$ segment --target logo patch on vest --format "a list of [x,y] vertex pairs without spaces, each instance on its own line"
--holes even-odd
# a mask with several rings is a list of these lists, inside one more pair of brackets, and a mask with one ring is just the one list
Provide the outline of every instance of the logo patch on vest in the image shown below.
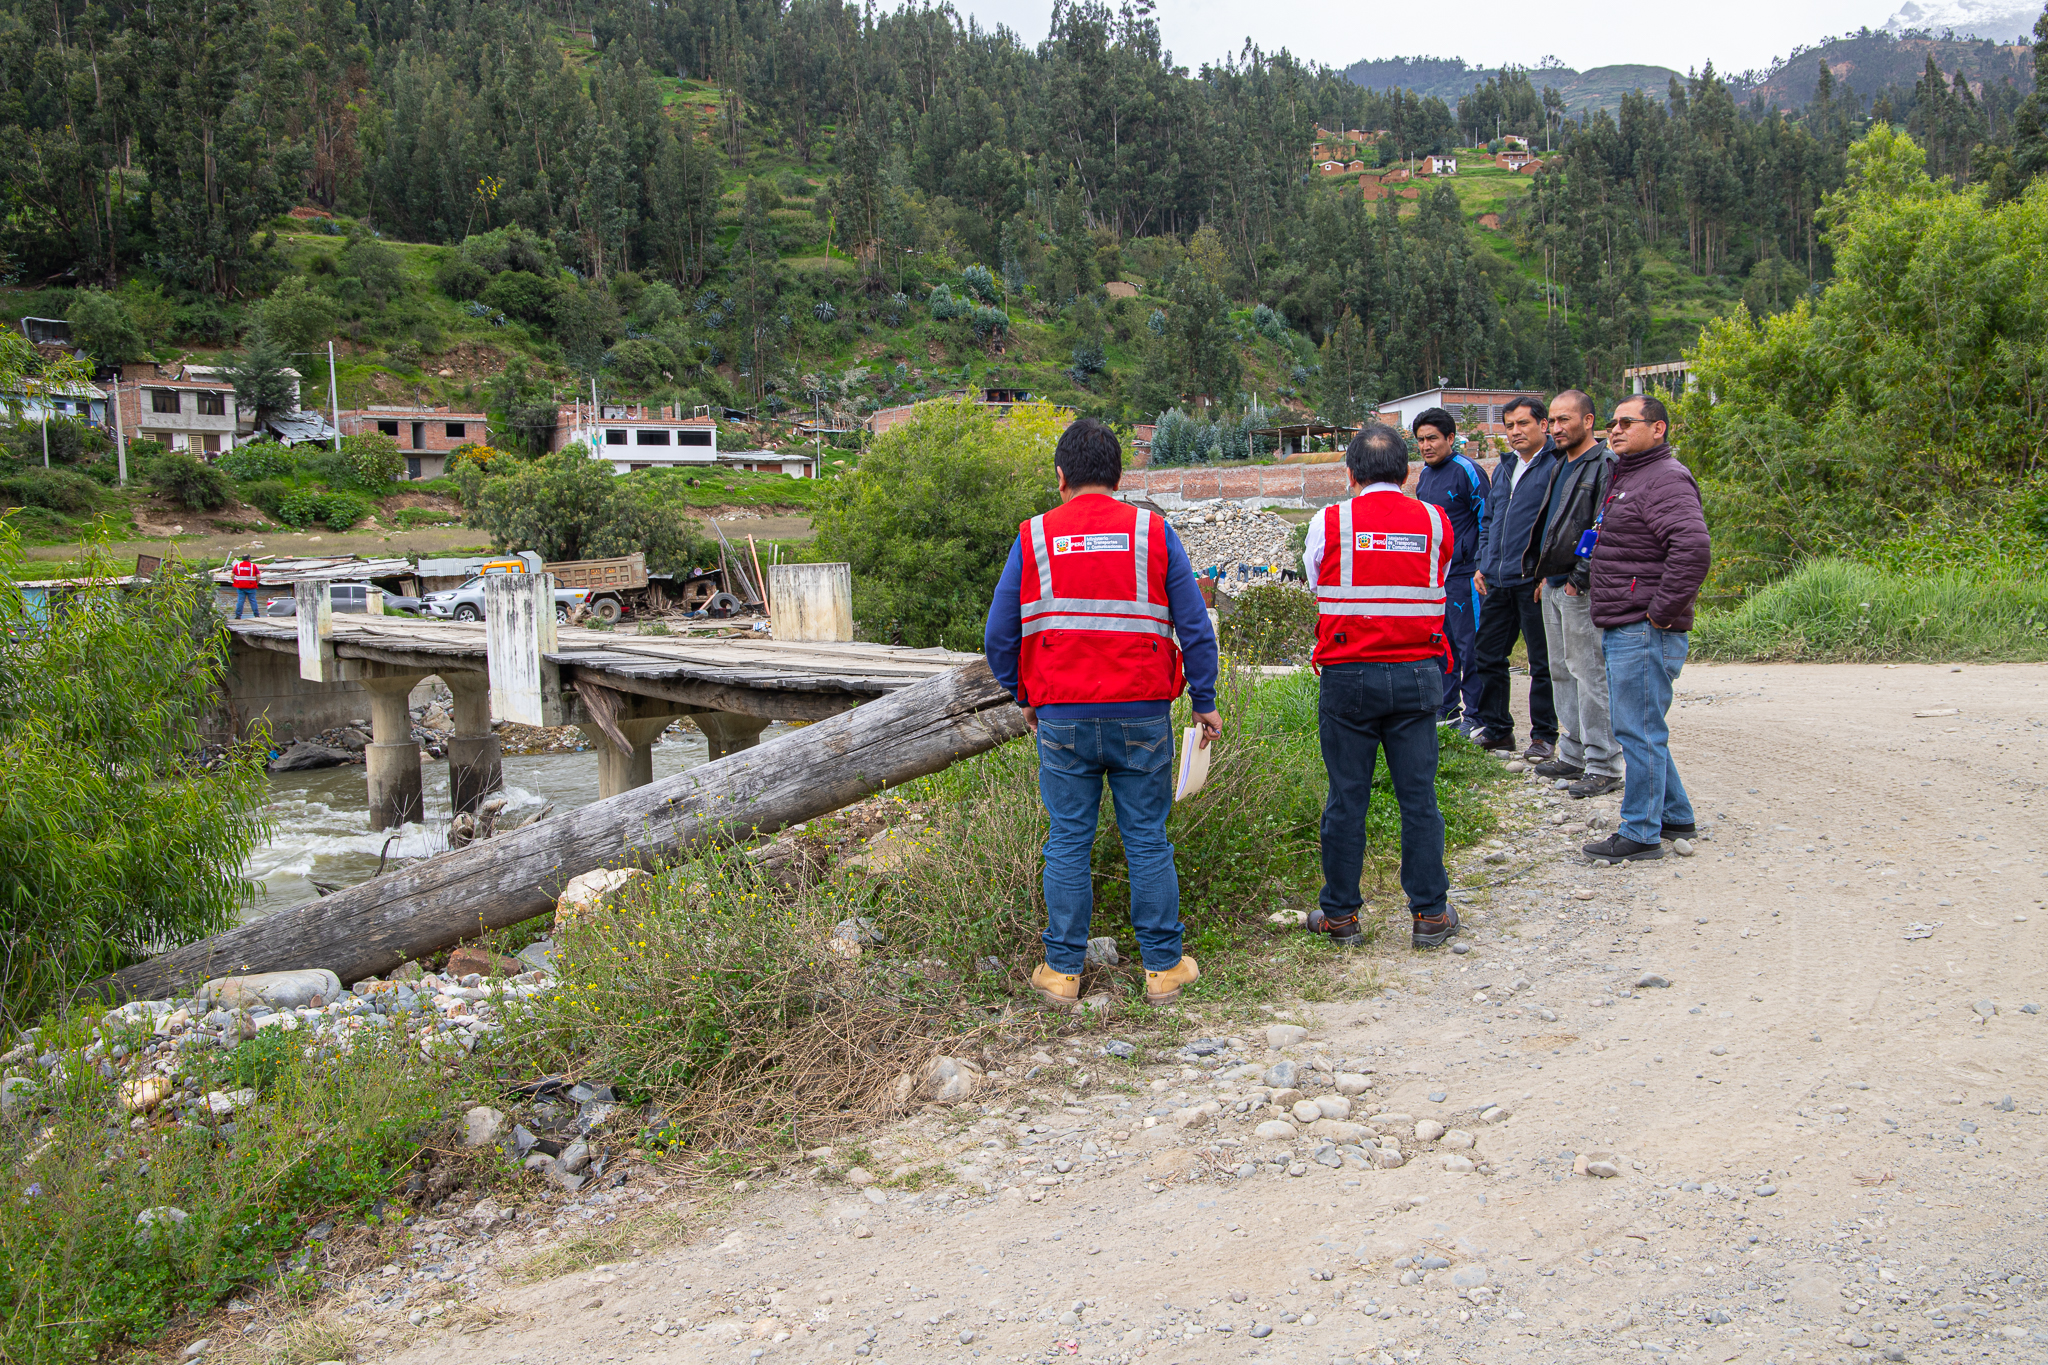
[[1360,551],[1392,551],[1426,553],[1428,538],[1422,534],[1366,531],[1355,532],[1355,550]]
[[1073,553],[1107,551],[1130,552],[1132,539],[1128,533],[1096,533],[1084,535],[1054,537],[1051,542],[1052,554],[1059,555]]

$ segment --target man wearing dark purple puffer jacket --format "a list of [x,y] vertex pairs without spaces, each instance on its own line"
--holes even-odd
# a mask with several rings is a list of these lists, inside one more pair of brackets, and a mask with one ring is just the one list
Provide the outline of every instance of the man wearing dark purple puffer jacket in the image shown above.
[[1610,422],[1609,448],[1619,456],[1597,527],[1598,537],[1590,559],[1590,607],[1593,624],[1601,628],[1614,733],[1624,757],[1625,778],[1620,827],[1614,835],[1583,847],[1596,862],[1610,863],[1663,857],[1662,840],[1690,837],[1695,831],[1694,811],[1670,754],[1667,713],[1687,652],[1695,598],[1708,573],[1712,553],[1697,482],[1667,444],[1669,417],[1665,405],[1653,396],[1624,398]]

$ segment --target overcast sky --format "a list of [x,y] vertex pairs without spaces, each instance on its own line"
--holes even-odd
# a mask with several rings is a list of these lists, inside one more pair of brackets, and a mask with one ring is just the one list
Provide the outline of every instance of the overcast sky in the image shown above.
[[[1159,0],[1162,33],[1177,62],[1192,69],[1240,49],[1247,37],[1269,51],[1285,46],[1298,55],[1341,67],[1365,57],[1432,55],[1487,65],[1515,62],[1532,65],[1548,53],[1577,69],[1620,63],[1655,64],[1684,71],[1711,61],[1723,72],[1762,68],[1800,44],[1867,26],[1880,27],[1897,6],[1894,0],[1723,0],[1714,4],[1665,5],[1595,0],[1562,0],[1546,5],[1478,0],[1455,4],[1362,4],[1331,0],[1292,0],[1288,3],[1248,4],[1222,0]],[[1034,43],[1045,38],[1051,0],[954,0],[986,26],[1006,24]]]

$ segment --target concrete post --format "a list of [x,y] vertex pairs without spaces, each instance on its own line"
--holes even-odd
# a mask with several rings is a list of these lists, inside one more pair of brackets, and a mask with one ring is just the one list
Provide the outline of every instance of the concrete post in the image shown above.
[[708,711],[695,714],[695,723],[706,736],[712,761],[742,750],[758,746],[762,731],[771,723],[767,718],[725,712]]
[[301,679],[318,682],[340,681],[340,670],[334,645],[330,582],[299,580],[294,585],[294,592],[300,673]]
[[771,632],[776,641],[846,642],[853,640],[850,565],[845,563],[775,565],[768,568]]
[[419,747],[413,738],[408,698],[422,674],[365,677],[360,680],[369,698],[373,741],[365,749],[369,823],[373,832],[393,828],[422,819],[424,809]]
[[500,740],[490,727],[488,678],[481,672],[451,669],[439,676],[452,692],[454,732],[447,745],[451,801],[455,812],[475,811],[490,793],[503,787]]
[[557,627],[553,597],[553,575],[542,573],[491,575],[484,580],[484,597],[491,718],[535,726],[547,725],[542,688],[542,656],[557,651]]

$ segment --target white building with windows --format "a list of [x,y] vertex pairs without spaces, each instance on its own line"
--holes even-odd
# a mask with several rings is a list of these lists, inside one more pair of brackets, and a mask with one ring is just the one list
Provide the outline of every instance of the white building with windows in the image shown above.
[[589,449],[593,457],[610,463],[616,475],[649,468],[718,468],[780,473],[795,478],[816,477],[816,462],[809,452],[755,449],[721,453],[715,420],[707,414],[683,415],[676,407],[604,403],[594,408],[588,404],[560,408],[551,449],[558,450],[579,442]]

